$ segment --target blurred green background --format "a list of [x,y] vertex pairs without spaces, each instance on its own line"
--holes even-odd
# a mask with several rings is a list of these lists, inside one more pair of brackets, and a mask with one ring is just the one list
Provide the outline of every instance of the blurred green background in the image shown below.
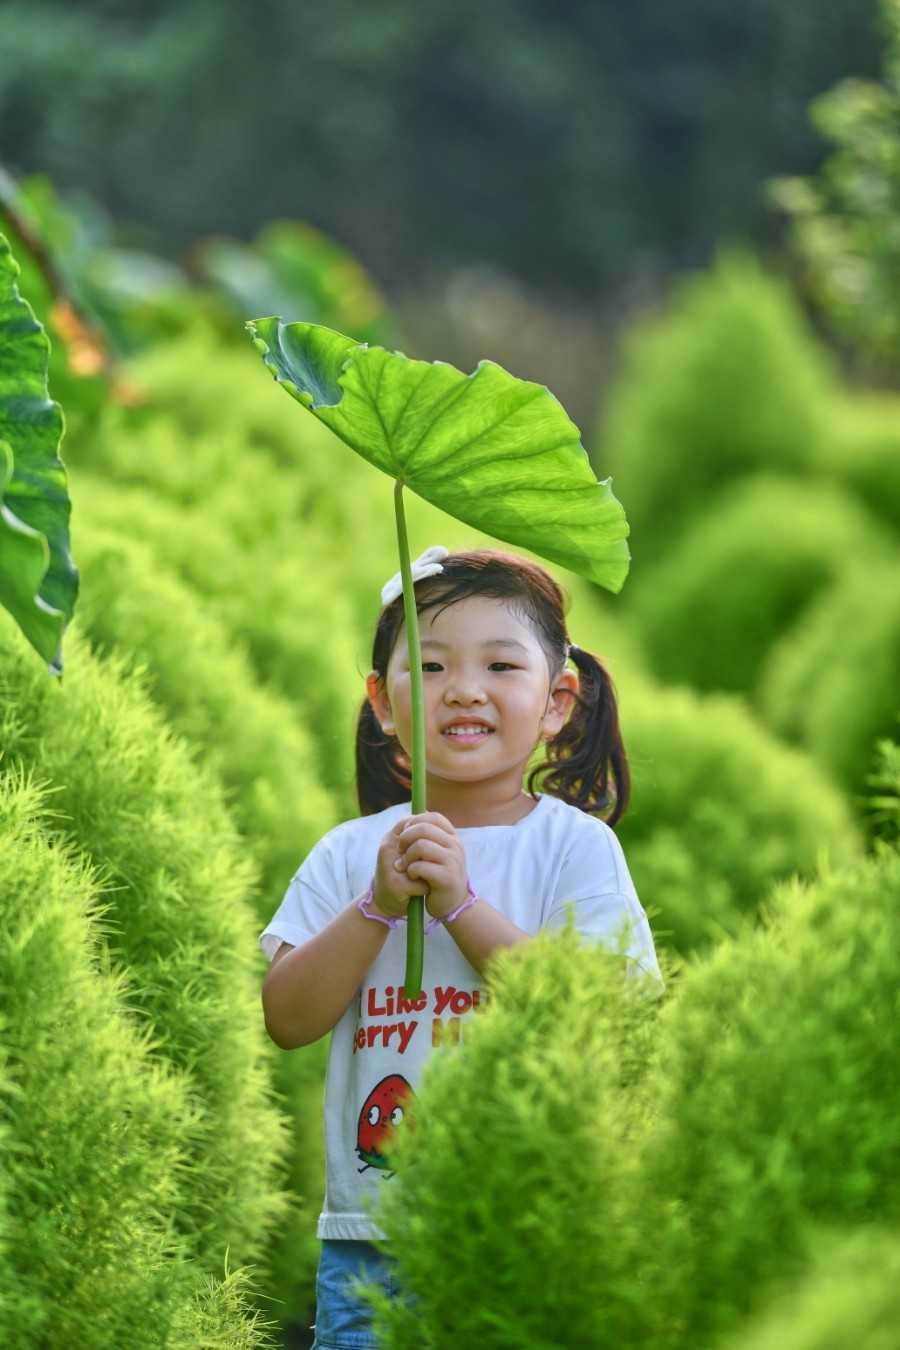
[[0,159],[17,177],[47,173],[62,192],[88,195],[113,216],[117,238],[183,263],[200,237],[223,233],[248,242],[274,218],[303,219],[332,236],[361,260],[403,319],[405,342],[417,354],[442,356],[467,368],[484,355],[551,386],[581,425],[588,419],[624,311],[660,300],[673,272],[706,265],[723,236],[777,249],[780,224],[763,199],[762,184],[772,175],[810,173],[822,159],[823,146],[807,119],[808,102],[845,75],[872,76],[878,67],[877,0],[747,0],[678,0],[664,7],[650,0],[494,0],[384,0],[375,7],[356,0],[134,0],[63,3],[11,0],[4,6],[0,66]]
[[[888,1028],[896,971],[900,660],[900,3],[680,0],[669,3],[281,3],[14,3],[0,19],[0,225],[21,268],[20,288],[50,336],[50,393],[64,405],[74,555],[83,577],[60,688],[0,614],[0,1000],[0,1327],[15,1349],[261,1348],[269,1318],[278,1345],[309,1345],[322,1162],[319,1123],[324,1045],[281,1055],[262,1034],[256,935],[309,846],[354,807],[350,736],[382,581],[396,569],[390,484],[275,388],[243,332],[245,319],[275,312],[468,369],[485,356],[550,387],[579,425],[598,477],[610,475],[631,523],[632,574],[615,599],[568,575],[574,639],[607,658],[618,686],[635,794],[619,835],[672,977],[661,1043],[645,1027],[638,1096],[619,1093],[619,1016],[583,1000],[591,963],[560,949],[545,956],[554,981],[521,988],[484,1043],[485,1062],[550,1027],[570,981],[573,1046],[611,1072],[566,1125],[582,1140],[595,1118],[626,1132],[648,1165],[637,1190],[626,1153],[599,1184],[584,1162],[551,1174],[545,1122],[514,1142],[546,1198],[546,1242],[565,1247],[569,1205],[588,1204],[570,1231],[628,1235],[564,1295],[584,1344],[698,1350],[767,1305],[786,1232],[798,1319],[835,1262],[817,1234],[851,1235],[845,1297],[856,1318],[866,1292],[853,1273],[891,1240],[862,1226],[900,1224],[896,1198],[880,1172],[899,1147]],[[461,1186],[432,1159],[394,1231],[414,1231],[417,1205],[509,1192],[509,1175],[470,1137],[483,1185]],[[484,541],[418,500],[408,504],[412,549]],[[478,1281],[492,1255],[473,1246],[457,1302],[479,1317]],[[511,1280],[534,1300],[527,1235],[507,1252]],[[844,1055],[858,1068],[843,1116],[826,1098]],[[516,1090],[554,1105],[532,1057]],[[601,1329],[583,1295],[592,1280],[611,1311]],[[439,1288],[441,1250],[421,1261],[423,1288]],[[520,1348],[523,1310],[491,1342]],[[722,1170],[707,1186],[698,1125]],[[807,1317],[802,1344],[833,1349]],[[711,1243],[723,1283],[709,1294]],[[76,1054],[54,1032],[78,1026]],[[511,1104],[485,1097],[486,1120]],[[815,1112],[816,1149],[802,1134]]]

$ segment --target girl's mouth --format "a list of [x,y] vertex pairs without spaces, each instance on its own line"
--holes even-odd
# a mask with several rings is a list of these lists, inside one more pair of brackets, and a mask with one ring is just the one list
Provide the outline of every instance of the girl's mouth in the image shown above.
[[462,723],[458,724],[452,724],[441,731],[442,736],[460,740],[469,740],[482,739],[492,734],[492,728],[482,724]]

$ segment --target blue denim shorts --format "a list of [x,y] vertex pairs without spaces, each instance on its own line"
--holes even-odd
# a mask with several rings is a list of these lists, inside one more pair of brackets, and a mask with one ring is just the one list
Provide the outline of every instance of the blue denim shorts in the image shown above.
[[359,1297],[354,1286],[356,1280],[379,1285],[388,1297],[396,1297],[393,1261],[368,1242],[347,1240],[324,1240],[322,1244],[316,1284],[316,1314],[315,1337],[312,1350],[377,1350],[377,1343],[373,1335],[371,1310]]

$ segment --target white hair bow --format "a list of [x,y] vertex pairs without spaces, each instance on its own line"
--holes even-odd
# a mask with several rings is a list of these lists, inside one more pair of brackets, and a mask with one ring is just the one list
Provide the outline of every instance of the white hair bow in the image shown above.
[[[442,572],[442,560],[448,556],[449,550],[442,546],[434,546],[425,550],[411,565],[413,583]],[[386,607],[402,594],[402,574],[398,571],[383,587],[381,593],[382,605]]]

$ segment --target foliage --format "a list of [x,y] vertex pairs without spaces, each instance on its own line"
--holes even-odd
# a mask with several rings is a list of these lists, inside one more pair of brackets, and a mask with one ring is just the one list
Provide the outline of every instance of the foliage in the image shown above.
[[1,1205],[5,1243],[0,1251],[0,1326],[3,1343],[11,1348],[55,1344],[152,1349],[165,1343],[173,1298],[179,1298],[188,1273],[173,1247],[167,1215],[179,1205],[185,1162],[196,1123],[188,1082],[154,1055],[150,1029],[126,1008],[134,994],[123,975],[110,970],[103,944],[103,898],[87,864],[73,849],[59,848],[48,794],[12,774],[0,783],[0,907],[5,941],[0,948],[0,1167],[12,1192]]
[[207,1275],[188,1302],[183,1305],[176,1316],[170,1341],[171,1350],[269,1350],[274,1344],[270,1336],[271,1326],[254,1302],[258,1289],[246,1270],[229,1271],[226,1266],[224,1278],[217,1281]]
[[825,851],[835,863],[851,860],[859,851],[859,834],[845,797],[833,787],[817,764],[766,734],[738,700],[634,682],[622,692],[622,726],[633,778],[632,804],[617,828],[638,892],[651,914],[658,939],[685,954],[739,928],[744,918],[752,918],[772,881],[794,874],[812,877]]
[[873,771],[867,779],[867,786],[873,790],[865,801],[875,827],[880,835],[892,839],[895,843],[900,842],[900,746],[894,741],[884,740],[877,743]]
[[889,1350],[896,1338],[896,1330],[900,1317],[900,1252],[896,1231],[863,1229],[829,1243],[796,1288],[785,1294],[743,1333],[728,1342],[729,1350],[842,1350],[851,1345],[857,1350]]
[[602,1228],[617,1221],[610,1212],[633,1185],[636,1157],[631,1145],[643,1126],[644,1108],[636,1088],[646,1070],[653,1034],[654,1002],[639,983],[624,987],[620,960],[597,946],[582,946],[572,928],[561,935],[539,935],[523,953],[497,961],[491,979],[491,1006],[469,1030],[462,1053],[439,1052],[427,1071],[412,1130],[398,1151],[399,1174],[385,1190],[379,1215],[397,1263],[399,1285],[413,1297],[379,1306],[379,1331],[387,1350],[466,1344],[513,1350],[544,1350],[548,1346],[620,1344],[616,1314],[606,1312],[616,1301],[638,1296],[626,1247],[603,1241]]
[[219,236],[201,240],[191,253],[192,266],[230,301],[230,311],[244,321],[256,314],[300,314],[308,321],[350,333],[358,342],[383,342],[391,337],[392,324],[384,299],[357,259],[332,239],[303,221],[279,220],[265,225],[251,245]]
[[70,557],[68,532],[70,509],[65,469],[57,453],[63,430],[62,411],[48,396],[47,379],[48,344],[44,331],[17,290],[18,271],[5,238],[0,234],[0,601],[15,619],[30,643],[57,675],[62,669],[62,636],[74,608],[79,578]]
[[900,353],[900,310],[896,302],[900,277],[900,240],[896,224],[900,205],[900,6],[896,0],[880,0],[881,26],[886,41],[880,82],[848,77],[812,105],[812,119],[817,131],[834,147],[815,178],[778,179],[770,188],[775,202],[791,217],[794,244],[805,266],[809,288],[839,332],[867,354],[895,361]]
[[192,1106],[182,1192],[171,1216],[190,1253],[214,1271],[226,1248],[238,1264],[254,1258],[285,1207],[278,1187],[285,1128],[271,1101],[269,1061],[258,1009],[259,974],[253,917],[247,899],[256,884],[213,776],[194,763],[118,657],[100,663],[75,633],[69,635],[77,658],[62,690],[25,663],[20,647],[5,635],[0,654],[4,693],[0,706],[0,750],[4,772],[27,772],[52,786],[58,837],[70,840],[102,873],[106,892],[109,959],[127,971],[133,988],[132,1005],[146,1027],[159,1063],[178,1072],[190,1089]]
[[773,649],[760,686],[760,705],[770,725],[781,735],[801,742],[829,771],[852,794],[862,789],[878,739],[893,734],[900,705],[900,558],[874,566],[855,568],[826,591]]
[[363,347],[340,334],[306,323],[283,324],[277,319],[261,319],[247,324],[253,341],[278,383],[355,451],[395,480],[456,518],[508,542],[528,548],[617,592],[628,571],[627,527],[621,506],[611,493],[608,481],[596,482],[575,427],[547,388],[521,381],[493,363],[483,360],[468,378],[447,363],[415,361],[377,347]]
[[302,23],[291,0],[267,0],[264,15],[236,0],[156,0],[127,9],[97,0],[66,6],[52,0],[6,0],[0,71],[0,148],[11,165],[91,190],[118,215],[140,223],[129,232],[141,242],[153,231],[169,256],[212,228],[249,240],[263,221],[290,216],[309,219],[341,240],[396,291],[441,268],[486,259],[547,286],[593,297],[602,288],[702,261],[722,235],[767,240],[772,228],[758,185],[768,174],[814,169],[820,150],[804,116],[808,100],[846,72],[875,70],[871,0],[795,0],[776,6],[768,0],[679,0],[661,16],[656,5],[483,4],[478,0],[382,0],[377,9],[355,0],[305,0]]
[[850,869],[827,872],[813,884],[786,883],[772,899],[767,923],[688,966],[657,1018],[644,998],[613,1000],[597,954],[577,955],[542,939],[496,967],[494,1000],[472,1029],[462,1052],[434,1060],[419,1097],[415,1125],[398,1152],[399,1182],[384,1194],[381,1214],[410,1300],[380,1310],[385,1347],[446,1346],[461,1326],[463,1340],[488,1347],[627,1345],[639,1350],[697,1350],[716,1343],[804,1270],[825,1235],[863,1223],[898,1224],[900,1200],[895,1162],[900,1114],[894,1033],[900,954],[900,855],[886,850]]
[[725,487],[710,501],[708,513],[674,543],[656,562],[637,568],[627,595],[627,607],[656,673],[664,681],[689,684],[698,689],[722,689],[752,694],[772,643],[794,623],[809,603],[850,566],[891,554],[892,533],[855,500],[846,489],[812,478],[804,481],[760,473]]
[[219,773],[249,851],[260,863],[263,919],[269,919],[273,900],[322,832],[338,822],[333,798],[318,781],[318,758],[312,736],[284,695],[261,684],[242,650],[231,639],[222,621],[189,586],[176,578],[146,545],[118,534],[89,531],[80,535],[80,549],[86,580],[80,619],[94,649],[102,653],[118,651],[165,712],[170,728],[199,749],[208,768]]
[[599,451],[627,508],[637,551],[637,564],[664,556],[682,532],[707,516],[710,495],[733,478],[761,470],[803,474],[814,461],[824,434],[824,402],[830,387],[830,371],[822,349],[813,339],[790,292],[747,254],[723,253],[713,271],[682,282],[664,314],[636,323],[625,337],[623,368],[607,392],[598,439]]
[[647,1311],[652,1334],[630,1344],[705,1345],[802,1269],[818,1235],[862,1223],[900,1221],[900,1189],[894,1161],[898,1146],[898,1080],[893,1032],[900,954],[900,856],[894,850],[844,871],[827,872],[810,888],[791,882],[774,895],[768,928],[723,945],[706,962],[687,971],[660,1037],[659,1062],[665,1066],[657,1123],[647,1137],[634,1204],[643,1217],[646,1258],[642,1262],[654,1306]]
[[848,486],[869,509],[887,523],[895,532],[900,531],[900,400],[894,395],[863,389],[854,389],[832,401],[828,409],[828,432],[823,448],[822,467]]

